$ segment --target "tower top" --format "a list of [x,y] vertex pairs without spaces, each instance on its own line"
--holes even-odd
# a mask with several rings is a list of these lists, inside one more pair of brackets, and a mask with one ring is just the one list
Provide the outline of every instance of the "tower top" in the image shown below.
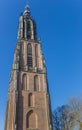
[[28,0],[26,0],[26,5],[28,5]]
[[18,35],[18,39],[31,40],[37,40],[36,28],[36,24],[33,18],[31,17],[30,8],[28,4],[26,4],[25,9],[23,13],[23,14],[20,15],[19,24]]
[[26,16],[30,16],[30,9],[28,4],[27,3],[25,7],[24,14]]

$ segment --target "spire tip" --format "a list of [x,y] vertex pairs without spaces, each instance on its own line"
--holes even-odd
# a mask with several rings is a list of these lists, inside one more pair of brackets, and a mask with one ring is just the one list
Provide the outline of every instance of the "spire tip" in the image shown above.
[[29,16],[30,16],[30,9],[28,4],[28,0],[26,0],[26,4],[25,8],[24,15]]

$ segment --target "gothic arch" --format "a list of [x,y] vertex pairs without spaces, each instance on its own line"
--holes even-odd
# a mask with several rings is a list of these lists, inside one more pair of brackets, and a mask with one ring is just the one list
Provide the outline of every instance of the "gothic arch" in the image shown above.
[[[24,38],[27,38],[27,29],[26,29],[27,28],[27,21],[24,19],[23,25],[24,25],[24,34],[23,34],[24,35]],[[26,30],[25,29],[26,29]]]
[[32,19],[30,22],[31,28],[31,39],[34,39],[34,27]]
[[35,75],[34,78],[34,91],[39,91],[39,79],[37,75]]
[[29,20],[27,23],[27,32],[28,30],[27,37],[29,39],[31,39],[31,25]]
[[28,98],[28,105],[29,107],[33,107],[34,105],[34,95],[31,93],[29,93]]
[[34,27],[33,22],[30,18],[27,22],[27,39],[34,39]]
[[37,116],[37,114],[32,110],[28,112],[26,116],[26,128],[35,129],[38,127]]
[[32,67],[32,47],[30,43],[27,45],[27,61],[28,67]]
[[22,81],[22,90],[26,90],[27,88],[27,75],[25,74],[23,74]]

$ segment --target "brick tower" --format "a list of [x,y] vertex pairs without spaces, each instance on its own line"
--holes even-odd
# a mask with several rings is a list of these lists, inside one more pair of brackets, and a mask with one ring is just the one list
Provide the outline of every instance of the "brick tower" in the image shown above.
[[38,41],[36,30],[36,24],[32,17],[31,16],[29,6],[27,5],[23,14],[20,15],[19,23],[18,36],[18,40],[15,51],[14,56],[14,60],[11,73],[10,80],[8,95],[7,108],[6,113],[5,130],[52,130],[51,115],[51,110],[49,93],[47,79],[46,67],[44,58],[41,47],[41,43],[39,39]]

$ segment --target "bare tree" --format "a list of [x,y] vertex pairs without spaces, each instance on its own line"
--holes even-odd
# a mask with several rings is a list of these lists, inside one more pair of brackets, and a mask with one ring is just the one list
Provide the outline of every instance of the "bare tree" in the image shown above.
[[82,98],[78,97],[72,97],[68,102],[69,107],[70,106],[69,116],[70,120],[70,129],[73,127],[78,126],[80,130],[82,129]]
[[82,98],[78,97],[73,97],[71,98],[70,98],[67,104],[67,105],[62,106],[57,108],[53,113],[53,129],[56,130],[77,130],[75,129],[79,130],[82,130]]
[[68,130],[68,114],[67,114],[69,111],[69,107],[65,105],[62,106],[57,108],[53,113],[53,129],[56,130]]

